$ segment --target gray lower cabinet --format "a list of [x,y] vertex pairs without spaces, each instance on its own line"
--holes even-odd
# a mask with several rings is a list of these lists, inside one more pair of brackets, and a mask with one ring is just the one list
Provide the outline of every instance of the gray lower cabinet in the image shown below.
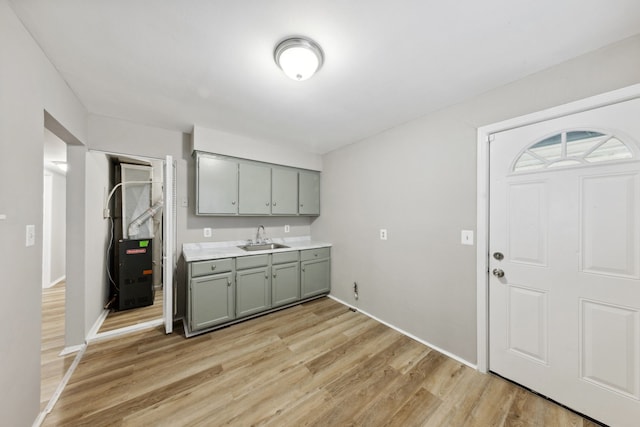
[[235,319],[235,289],[234,276],[233,272],[224,273],[194,278],[190,279],[190,307],[189,314],[190,326],[192,330],[199,330],[230,321]]
[[301,298],[306,298],[330,292],[330,278],[331,274],[330,267],[330,248],[313,249],[300,251],[301,261]]
[[238,318],[264,311],[271,307],[270,255],[269,254],[259,255],[240,257],[236,259],[236,313]]
[[297,251],[290,251],[187,263],[188,281],[187,314],[190,331],[202,330],[234,321],[308,298],[324,294],[330,292],[330,247]]
[[269,276],[270,267],[261,267],[257,268],[244,270],[238,270],[236,274],[237,279],[236,283],[237,303],[237,317],[242,317],[266,310],[271,307],[271,290]]
[[300,299],[299,262],[295,262],[293,263],[272,266],[272,306],[275,307],[294,302]]

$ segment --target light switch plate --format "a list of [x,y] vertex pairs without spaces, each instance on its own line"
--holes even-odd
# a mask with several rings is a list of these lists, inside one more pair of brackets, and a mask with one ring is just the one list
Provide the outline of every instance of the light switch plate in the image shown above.
[[181,199],[181,203],[180,201],[181,207],[187,207],[189,206],[188,202],[188,198],[184,197],[182,198]]
[[284,227],[284,231],[285,233],[289,233],[290,231],[290,225],[285,225]]
[[0,220],[6,220],[7,218],[6,214],[0,214]]
[[380,229],[380,240],[387,240],[387,229]]
[[461,244],[466,245],[473,245],[474,243],[474,234],[472,230],[461,230]]
[[29,247],[35,245],[35,225],[27,225],[26,228],[26,246]]
[[204,237],[212,237],[212,229],[208,227],[207,227],[203,229],[203,233]]

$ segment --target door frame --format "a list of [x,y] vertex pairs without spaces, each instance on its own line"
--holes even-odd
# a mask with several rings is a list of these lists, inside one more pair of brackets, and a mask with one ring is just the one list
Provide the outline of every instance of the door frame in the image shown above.
[[478,128],[477,133],[477,241],[476,253],[477,315],[477,370],[484,373],[488,373],[489,367],[489,223],[490,216],[489,209],[489,172],[490,168],[489,159],[490,144],[493,139],[492,135],[499,132],[505,131],[602,107],[635,99],[640,97],[640,83],[627,87],[565,104],[522,116],[484,126]]

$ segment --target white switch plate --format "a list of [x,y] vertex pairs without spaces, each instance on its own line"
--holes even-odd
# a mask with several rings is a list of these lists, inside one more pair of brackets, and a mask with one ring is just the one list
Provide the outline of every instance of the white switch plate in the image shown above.
[[6,220],[7,218],[6,214],[0,214],[0,220]]
[[461,244],[466,245],[473,245],[474,243],[474,234],[472,230],[461,230]]
[[203,229],[203,233],[204,237],[212,237],[212,229],[208,227],[207,227]]
[[380,240],[387,240],[387,229],[380,229]]
[[189,206],[188,202],[188,198],[184,197],[185,198],[181,198],[181,207],[187,207]]
[[27,225],[26,228],[26,245],[27,247],[35,245],[35,225]]
[[285,233],[289,233],[290,231],[290,225],[285,225],[284,227],[284,231]]

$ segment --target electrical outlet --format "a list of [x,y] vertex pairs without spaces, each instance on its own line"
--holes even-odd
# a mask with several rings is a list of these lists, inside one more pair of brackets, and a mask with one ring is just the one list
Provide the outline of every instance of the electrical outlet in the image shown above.
[[380,229],[380,240],[387,240],[387,229]]
[[26,228],[26,246],[29,247],[35,245],[35,225],[27,225]]
[[284,231],[285,233],[289,233],[290,231],[290,227],[289,225],[285,225],[284,227]]
[[473,245],[474,243],[474,238],[473,234],[474,234],[472,230],[461,230],[461,244],[466,245]]
[[207,227],[203,229],[203,233],[204,237],[212,237],[212,229],[208,227]]

